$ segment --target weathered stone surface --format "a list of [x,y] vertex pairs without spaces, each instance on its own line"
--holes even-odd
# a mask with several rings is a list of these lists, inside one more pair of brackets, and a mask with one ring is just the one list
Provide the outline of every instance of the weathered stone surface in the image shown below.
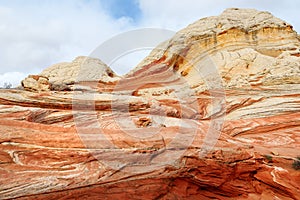
[[79,56],[71,62],[68,62],[56,64],[49,67],[40,74],[49,78],[50,82],[58,85],[63,83],[69,85],[75,82],[86,81],[92,81],[113,82],[119,79],[118,77],[108,66],[98,59],[83,56]]
[[[98,59],[83,56],[79,56],[71,62],[65,62],[56,64],[49,67],[44,70],[39,76],[46,77],[52,85],[51,90],[58,91],[65,91],[77,89],[73,84],[80,82],[92,82],[111,83],[120,79],[108,66]],[[94,88],[91,88],[86,86],[83,90],[90,90]],[[33,85],[35,84],[32,81],[33,87],[39,87]]]
[[36,92],[45,91],[50,91],[51,87],[51,83],[50,85],[49,80],[47,77],[38,75],[30,75],[22,81],[21,84],[24,89],[30,91],[38,91]]
[[[291,26],[267,13],[253,10],[228,9],[221,16],[203,19],[180,31],[175,37],[163,44],[168,51],[157,49],[136,68],[120,80],[111,82],[85,81],[72,86],[78,90],[37,92],[17,90],[0,90],[0,199],[218,199],[222,200],[231,199],[300,199],[300,172],[293,165],[299,155],[300,143],[300,107],[299,60],[295,53],[300,44]],[[201,71],[207,77],[195,72],[199,69],[205,69],[213,63],[220,75],[219,80],[215,71],[208,70]],[[190,65],[188,60],[201,58]],[[173,56],[169,51],[178,52]],[[91,76],[85,75],[82,80]]]
[[[299,74],[300,67],[299,48],[299,38],[291,25],[275,17],[271,13],[248,9],[234,9],[226,9],[220,16],[204,18],[190,25],[186,28],[180,31],[171,39],[163,43],[151,52],[151,54],[140,63],[137,68],[133,69],[127,76],[145,76],[156,73],[163,74],[173,70],[177,76],[173,75],[167,80],[175,82],[181,77],[185,80],[187,86],[197,91],[201,92],[216,86],[211,86],[218,72],[223,86],[227,88],[235,88],[246,87],[251,88],[259,86],[280,85],[285,84],[300,83]],[[141,94],[149,91],[140,90]]]

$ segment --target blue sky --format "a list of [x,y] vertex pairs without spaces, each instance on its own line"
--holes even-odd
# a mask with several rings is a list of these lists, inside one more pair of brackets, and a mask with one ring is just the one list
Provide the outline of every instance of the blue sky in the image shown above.
[[111,16],[117,19],[123,17],[128,17],[132,19],[134,23],[135,22],[138,22],[140,17],[141,17],[141,11],[139,7],[139,2],[136,0],[101,0],[101,2],[104,8],[109,12]]
[[[300,33],[300,22],[299,20],[300,0],[204,0],[187,0],[183,1],[173,0],[41,0],[0,0],[0,87],[5,82],[11,82],[15,85],[19,84],[20,80],[29,74],[37,74],[50,65],[60,62],[73,60],[76,56],[83,55],[88,55],[100,44],[114,36],[124,32],[141,28],[162,28],[177,31],[183,28],[189,24],[201,18],[214,15],[218,15],[225,9],[230,7],[253,8],[260,10],[266,10],[294,25],[295,29]],[[138,61],[130,58],[128,58],[122,67],[123,72],[129,71]]]

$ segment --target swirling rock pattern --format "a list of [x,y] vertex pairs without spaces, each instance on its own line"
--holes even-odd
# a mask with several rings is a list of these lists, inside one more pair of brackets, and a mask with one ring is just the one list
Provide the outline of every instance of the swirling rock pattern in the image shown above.
[[300,199],[300,171],[295,169],[293,165],[299,155],[300,143],[300,128],[299,39],[292,26],[266,12],[244,9],[228,9],[219,16],[202,19],[190,25],[159,46],[133,70],[123,77],[117,77],[105,66],[107,76],[101,72],[95,80],[90,72],[76,81],[71,74],[70,83],[65,83],[61,76],[50,74],[61,67],[52,67],[41,73],[53,83],[72,85],[72,91],[46,91],[0,90],[0,199],[218,199]]

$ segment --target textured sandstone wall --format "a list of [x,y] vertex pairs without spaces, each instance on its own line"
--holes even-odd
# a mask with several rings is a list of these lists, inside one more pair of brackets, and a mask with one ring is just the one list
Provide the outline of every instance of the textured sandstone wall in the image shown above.
[[[41,76],[31,76],[27,90],[0,90],[0,199],[182,199],[259,200],[278,199],[289,200],[300,199],[300,173],[299,169],[300,129],[299,38],[290,25],[266,12],[244,9],[228,9],[219,16],[202,19],[180,31],[172,38],[159,46],[133,70],[124,77],[118,77],[105,65],[96,59],[80,57],[69,63],[57,64],[43,71]],[[73,86],[83,90],[59,91],[51,91],[31,90],[30,88],[41,88],[39,82],[40,78],[58,86]],[[86,63],[87,70],[81,74],[79,67]],[[82,82],[74,85],[77,80],[78,74]]]
[[[300,69],[299,62],[299,39],[296,32],[293,30],[291,25],[275,17],[270,13],[253,10],[227,9],[219,16],[204,18],[190,25],[186,28],[180,31],[171,39],[163,43],[138,65],[138,67],[132,70],[127,76],[152,73],[167,66],[164,71],[172,69],[177,72],[178,76],[174,76],[174,81],[179,76],[183,77],[191,88],[196,88],[200,92],[210,88],[207,84],[207,80],[215,78],[215,73],[210,77],[211,72],[209,68],[216,68],[223,82],[223,86],[227,88],[233,88],[274,85],[297,83],[300,81],[299,76]],[[149,68],[150,64],[158,61],[161,64]]]

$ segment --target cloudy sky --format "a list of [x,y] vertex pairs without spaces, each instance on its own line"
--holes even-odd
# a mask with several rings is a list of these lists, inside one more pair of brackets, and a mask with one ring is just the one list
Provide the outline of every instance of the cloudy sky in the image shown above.
[[[177,31],[200,18],[213,15],[218,15],[225,9],[230,7],[253,8],[270,11],[276,16],[285,20],[293,25],[296,31],[300,32],[300,22],[299,20],[300,0],[186,0],[182,1],[174,0],[41,0],[0,0],[0,87],[7,81],[17,86],[21,79],[29,74],[38,74],[46,67],[53,64],[64,61],[70,61],[79,55],[88,55],[99,45],[113,37],[124,32],[141,28],[160,28]],[[137,61],[133,59],[125,59],[122,69],[114,69],[120,73],[124,73],[130,70]],[[144,55],[144,52],[133,57],[138,58]]]

